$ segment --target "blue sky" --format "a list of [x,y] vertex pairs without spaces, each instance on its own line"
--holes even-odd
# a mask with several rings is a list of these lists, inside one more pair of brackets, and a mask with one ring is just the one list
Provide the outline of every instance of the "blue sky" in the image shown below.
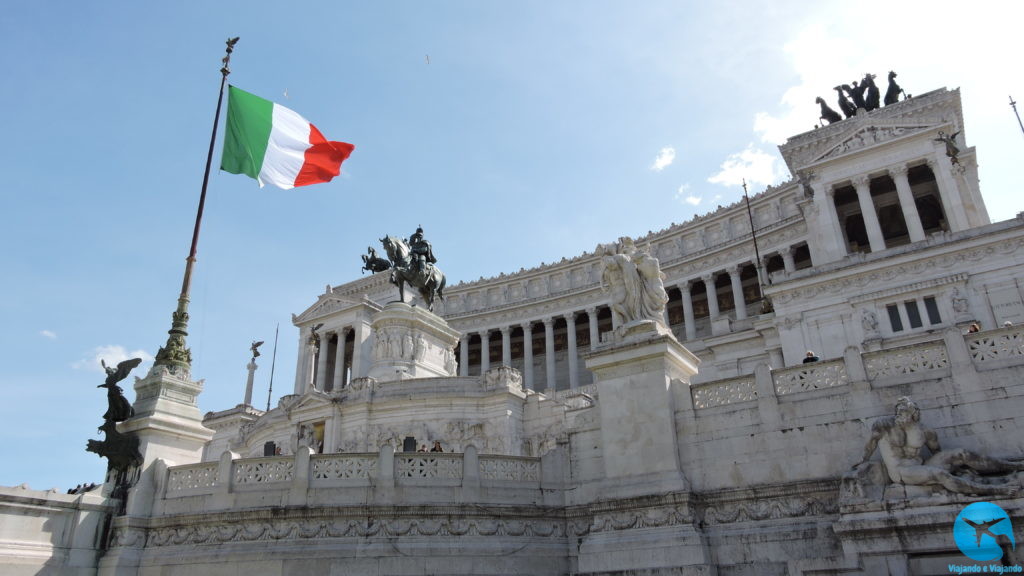
[[[86,438],[97,438],[105,403],[99,357],[114,362],[136,354],[150,358],[165,341],[187,256],[214,111],[224,39],[240,35],[230,82],[300,112],[328,137],[357,145],[340,178],[328,184],[280,192],[239,175],[212,173],[193,285],[189,342],[194,356],[193,377],[206,380],[199,404],[203,412],[231,407],[242,401],[250,341],[272,340],[276,323],[282,325],[273,400],[292,389],[298,335],[289,318],[309,306],[326,286],[359,278],[360,255],[383,234],[406,235],[422,224],[451,283],[511,272],[579,254],[623,235],[638,236],[738,200],[744,176],[756,192],[788,178],[775,146],[818,122],[814,96],[832,97],[830,87],[873,71],[881,80],[891,68],[911,95],[945,86],[963,89],[968,145],[977,146],[983,193],[993,220],[1009,219],[1024,208],[1015,171],[1024,157],[1024,137],[1008,104],[1009,94],[1024,99],[1015,26],[1024,14],[1022,4],[927,2],[815,2],[617,2],[599,1],[301,2],[282,12],[280,2],[8,2],[0,16],[1,103],[8,112],[0,152],[4,167],[0,309],[0,441],[6,449],[0,484],[63,489],[103,478],[104,462],[84,449]],[[268,353],[257,375],[256,404],[265,403],[270,366]]]

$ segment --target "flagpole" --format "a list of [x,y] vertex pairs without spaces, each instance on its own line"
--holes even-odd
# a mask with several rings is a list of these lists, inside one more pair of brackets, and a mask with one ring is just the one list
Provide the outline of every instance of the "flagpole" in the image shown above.
[[749,220],[755,255],[755,270],[757,274],[760,292],[762,297],[761,310],[762,314],[773,312],[774,308],[769,296],[764,292],[765,284],[762,274],[762,265],[756,235],[756,231],[745,180],[743,179],[742,184],[744,192],[744,197]]
[[233,48],[240,38],[236,37],[226,40],[226,56],[222,59],[223,65],[220,71],[222,75],[211,137],[195,224],[189,254],[186,260],[186,266],[181,290],[176,311],[172,315],[172,325],[166,345],[160,348],[156,356],[154,366],[180,367],[189,370],[191,366],[191,353],[186,344],[190,287],[193,267],[196,260],[197,247],[214,149],[226,78],[230,74],[229,63]]
[[1014,112],[1023,133],[1024,131],[1024,122],[1021,121],[1021,118],[1017,110],[1016,103],[1013,99],[1011,94],[1010,96],[1010,104]]
[[272,359],[272,363],[268,393],[266,411],[269,413],[273,387],[273,383],[276,361],[276,354],[278,341],[279,323],[275,329],[275,339]]

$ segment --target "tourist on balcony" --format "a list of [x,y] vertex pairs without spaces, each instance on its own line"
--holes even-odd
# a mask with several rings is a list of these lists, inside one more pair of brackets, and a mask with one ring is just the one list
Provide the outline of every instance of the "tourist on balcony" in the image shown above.
[[819,357],[812,351],[808,350],[804,359],[803,358],[803,363],[811,363],[819,361]]

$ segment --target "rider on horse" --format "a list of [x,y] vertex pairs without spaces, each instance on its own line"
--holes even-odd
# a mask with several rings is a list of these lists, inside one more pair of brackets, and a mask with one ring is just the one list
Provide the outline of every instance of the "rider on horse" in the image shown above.
[[410,236],[409,241],[410,252],[413,258],[413,266],[417,274],[424,274],[426,271],[426,263],[435,264],[437,261],[433,254],[430,242],[424,239],[422,227],[418,227],[413,235]]

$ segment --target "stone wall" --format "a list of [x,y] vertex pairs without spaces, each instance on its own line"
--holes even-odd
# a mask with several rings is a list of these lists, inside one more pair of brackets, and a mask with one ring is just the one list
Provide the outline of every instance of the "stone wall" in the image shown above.
[[15,576],[26,575],[83,576],[95,574],[104,535],[110,515],[116,503],[102,496],[99,489],[83,494],[69,495],[51,491],[37,491],[22,487],[0,487],[0,573]]

